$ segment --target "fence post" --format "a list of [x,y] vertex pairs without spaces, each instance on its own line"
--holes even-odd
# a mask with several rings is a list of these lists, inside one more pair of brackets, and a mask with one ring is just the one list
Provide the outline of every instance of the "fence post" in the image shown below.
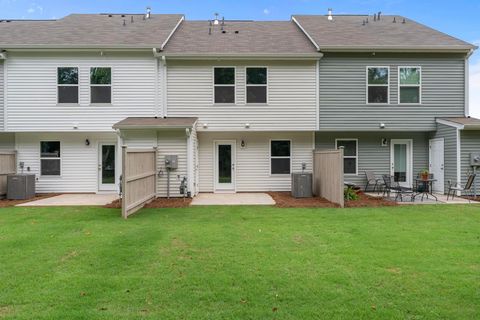
[[125,220],[127,217],[127,207],[126,194],[128,194],[127,185],[128,187],[126,169],[127,167],[126,162],[128,161],[127,152],[127,146],[123,145],[122,148],[122,201],[121,199],[122,205],[122,216]]

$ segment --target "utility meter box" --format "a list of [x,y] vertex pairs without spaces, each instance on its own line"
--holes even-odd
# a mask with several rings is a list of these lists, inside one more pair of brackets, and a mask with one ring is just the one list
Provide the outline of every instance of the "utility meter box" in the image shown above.
[[174,170],[178,168],[178,156],[176,155],[165,155],[165,168],[169,170]]
[[477,153],[471,153],[470,156],[470,164],[471,166],[475,166],[480,167],[480,152],[475,152]]

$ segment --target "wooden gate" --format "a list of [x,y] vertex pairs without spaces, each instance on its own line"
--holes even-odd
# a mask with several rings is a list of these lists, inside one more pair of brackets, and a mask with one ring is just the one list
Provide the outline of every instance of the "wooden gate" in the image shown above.
[[338,204],[342,207],[344,207],[344,172],[343,153],[343,149],[337,150],[314,150],[314,177],[313,190],[315,195],[322,197],[334,203]]
[[156,148],[148,149],[133,149],[122,146],[122,216],[125,218],[142,208],[146,203],[154,199],[156,195],[157,180],[156,176],[157,160],[157,152]]
[[16,174],[17,151],[0,151],[0,196],[2,197],[6,195],[7,191],[7,178],[8,174]]

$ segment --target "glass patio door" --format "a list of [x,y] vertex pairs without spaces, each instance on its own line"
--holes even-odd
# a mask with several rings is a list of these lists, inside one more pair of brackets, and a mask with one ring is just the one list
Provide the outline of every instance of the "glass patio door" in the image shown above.
[[100,143],[99,146],[99,191],[111,191],[116,190],[116,145],[112,144]]
[[225,141],[227,142],[215,142],[215,191],[222,191],[235,192],[235,142]]
[[396,183],[397,181],[401,186],[410,187],[412,186],[412,140],[391,140],[391,175]]

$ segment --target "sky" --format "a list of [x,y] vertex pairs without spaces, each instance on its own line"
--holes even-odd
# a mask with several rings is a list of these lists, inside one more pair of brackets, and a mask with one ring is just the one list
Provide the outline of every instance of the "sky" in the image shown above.
[[[0,0],[0,19],[56,19],[72,13],[144,13],[147,6],[152,7],[152,13],[180,13],[185,14],[187,19],[194,20],[207,20],[212,18],[216,11],[227,19],[270,20],[288,20],[292,14],[326,14],[328,8],[332,8],[334,13],[341,14],[372,14],[381,10],[383,14],[395,14],[404,16],[471,43],[480,46],[480,1],[475,0],[323,0],[156,0],[35,0]],[[480,49],[470,59],[470,114],[480,118]]]

